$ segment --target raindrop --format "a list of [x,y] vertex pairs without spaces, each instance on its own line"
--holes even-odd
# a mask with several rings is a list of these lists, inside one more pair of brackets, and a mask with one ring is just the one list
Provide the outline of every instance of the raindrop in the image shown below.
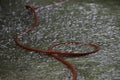
[[13,11],[12,14],[14,17],[16,13]]
[[13,4],[10,2],[9,5],[10,6]]
[[0,7],[0,13],[2,10],[1,5]]

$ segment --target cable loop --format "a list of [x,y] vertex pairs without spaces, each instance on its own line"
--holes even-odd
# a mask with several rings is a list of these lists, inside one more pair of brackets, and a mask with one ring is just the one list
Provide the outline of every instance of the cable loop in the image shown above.
[[[32,48],[28,46],[24,45],[21,43],[20,43],[19,39],[25,34],[26,34],[31,31],[34,30],[38,22],[37,12],[34,10],[37,9],[31,6],[28,5],[24,7],[27,7],[25,8],[32,11],[34,15],[34,21],[32,25],[33,26],[28,29],[27,28],[19,34],[17,36],[16,34],[15,41],[16,45],[17,45],[22,48],[27,50],[36,52],[41,53],[49,54],[50,55],[64,64],[71,70],[72,74],[72,80],[76,80],[77,78],[77,73],[75,67],[73,65],[66,61],[60,56],[59,55],[65,56],[76,57],[84,56],[95,53],[98,51],[99,51],[99,46],[96,44],[84,42],[63,42],[52,45],[47,49],[49,50],[44,50],[40,49]],[[85,52],[81,53],[80,51],[79,53],[65,52],[55,51],[54,48],[60,45],[65,45],[66,44],[72,44],[77,45],[81,44],[89,46],[94,48],[94,50],[93,51]]]

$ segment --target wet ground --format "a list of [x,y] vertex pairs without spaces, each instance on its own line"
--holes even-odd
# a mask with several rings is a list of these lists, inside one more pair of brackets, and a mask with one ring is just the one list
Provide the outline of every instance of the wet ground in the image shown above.
[[[95,54],[90,55],[85,57],[69,58],[65,57],[66,60],[73,64],[76,68],[78,76],[78,80],[120,80],[120,24],[120,1],[118,0],[105,0],[107,1],[101,0],[102,1],[97,0],[93,0],[89,1],[85,0],[71,0],[61,5],[52,7],[48,9],[38,11],[39,24],[36,30],[29,34],[24,36],[21,40],[22,43],[34,47],[43,49],[47,49],[52,43],[58,42],[75,41],[95,43],[99,45],[100,47],[100,51]],[[24,50],[17,46],[15,44],[14,40],[14,36],[25,28],[25,27],[29,27],[33,20],[33,16],[31,12],[27,11],[24,7],[25,3],[26,4],[37,6],[45,5],[51,3],[51,1],[46,3],[43,0],[41,4],[39,0],[25,0],[27,1],[22,0],[22,2],[9,3],[9,8],[3,7],[0,11],[0,26],[1,24],[0,31],[0,80],[71,80],[71,72],[61,63],[55,60],[51,57],[47,55],[40,54]],[[65,46],[59,47],[59,50],[64,51],[64,50],[69,51],[79,51],[84,50],[79,47],[74,45],[74,47],[69,47]]]

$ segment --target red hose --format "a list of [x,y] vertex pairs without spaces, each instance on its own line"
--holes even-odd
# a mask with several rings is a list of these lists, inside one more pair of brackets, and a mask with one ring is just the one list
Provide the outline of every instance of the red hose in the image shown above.
[[[37,12],[36,14],[35,9],[35,8],[31,6],[26,6],[26,9],[31,10],[34,14],[34,24],[33,22],[32,27],[29,28],[22,31],[20,34],[16,35],[15,40],[16,45],[17,45],[22,48],[27,50],[36,52],[41,53],[49,54],[50,55],[64,64],[71,70],[72,74],[72,80],[76,80],[77,76],[77,73],[75,67],[73,65],[66,61],[60,56],[58,55],[66,56],[75,57],[84,56],[97,52],[99,50],[99,46],[95,44],[83,42],[64,42],[56,44],[53,45],[48,48],[48,50],[44,50],[40,49],[32,48],[21,43],[20,43],[19,39],[23,36],[22,35],[26,34],[31,31],[35,28],[38,22]],[[77,44],[77,45],[79,44],[83,44],[94,48],[94,50],[92,51],[82,53],[78,53],[66,52],[62,52],[53,50],[54,47],[61,45],[62,43],[62,45],[67,44]]]

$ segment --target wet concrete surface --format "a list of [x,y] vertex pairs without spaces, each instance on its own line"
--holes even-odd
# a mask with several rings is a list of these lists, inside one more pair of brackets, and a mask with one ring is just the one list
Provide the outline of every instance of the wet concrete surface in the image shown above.
[[[95,54],[90,55],[85,57],[69,58],[65,57],[66,61],[67,60],[75,66],[77,71],[78,76],[78,80],[120,80],[120,24],[120,2],[119,0],[113,1],[115,0],[109,0],[103,1],[93,0],[89,1],[85,0],[79,0],[73,1],[75,0],[71,0],[61,5],[52,7],[48,9],[43,10],[39,10],[38,13],[39,23],[37,29],[30,33],[24,36],[21,40],[22,43],[34,47],[42,49],[46,49],[53,43],[58,42],[75,41],[95,43],[99,45],[100,47],[100,51]],[[26,27],[29,27],[33,20],[33,16],[31,12],[27,11],[24,7],[25,4],[29,5],[38,6],[36,7],[43,5],[43,6],[50,3],[51,5],[51,1],[47,3],[43,1],[42,3],[38,0],[39,1],[33,0],[28,0],[24,1],[24,0],[21,3],[16,1],[13,5],[10,1],[9,4],[9,8],[4,7],[1,7],[0,14],[0,25],[1,23],[0,32],[0,80],[71,80],[71,72],[61,63],[55,60],[51,57],[47,55],[40,54],[24,50],[17,46],[16,45],[14,41],[14,36],[21,31]],[[85,50],[80,47],[74,45],[74,47],[70,47],[64,46],[58,48],[58,50],[65,51],[78,51]]]

